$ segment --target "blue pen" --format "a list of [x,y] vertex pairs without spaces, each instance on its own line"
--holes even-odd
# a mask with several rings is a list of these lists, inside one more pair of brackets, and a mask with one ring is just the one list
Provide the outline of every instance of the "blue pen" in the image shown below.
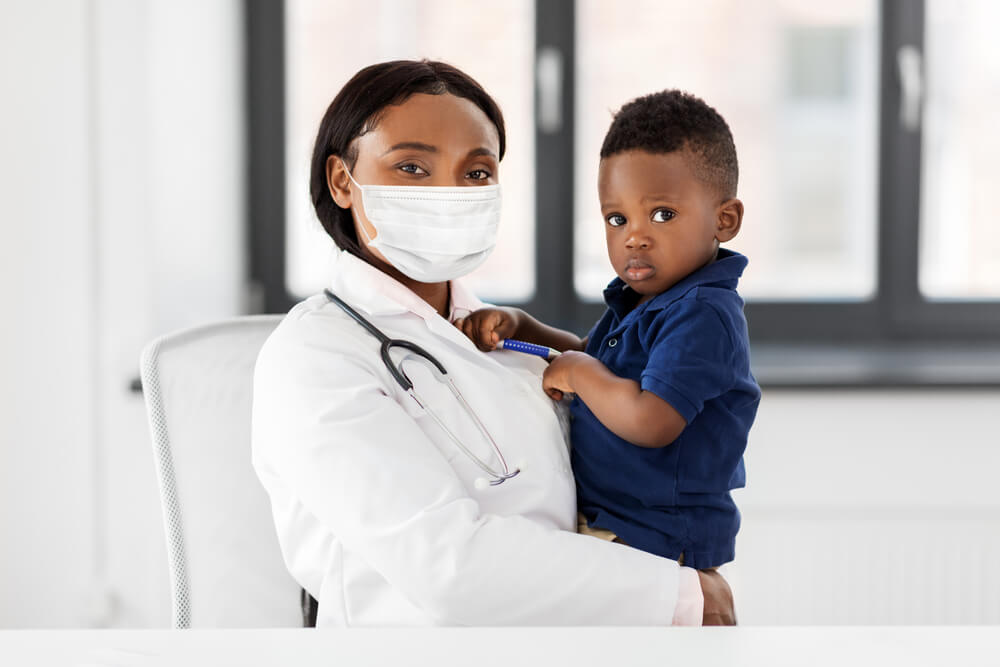
[[549,360],[553,359],[561,354],[559,351],[547,346],[544,346],[513,339],[503,339],[497,345],[497,349],[511,350],[523,353],[539,356]]

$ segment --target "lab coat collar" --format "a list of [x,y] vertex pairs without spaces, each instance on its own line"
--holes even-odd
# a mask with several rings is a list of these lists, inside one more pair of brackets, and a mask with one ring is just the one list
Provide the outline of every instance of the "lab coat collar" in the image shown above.
[[[429,323],[442,319],[429,304],[400,282],[358,257],[345,250],[334,255],[331,289],[354,307],[372,316],[387,316],[414,313]],[[455,315],[465,315],[484,306],[460,281],[451,280],[450,320],[455,319]]]
[[450,309],[449,321],[453,321],[458,317],[463,317],[474,311],[484,307],[486,305],[476,297],[461,281],[451,280]]

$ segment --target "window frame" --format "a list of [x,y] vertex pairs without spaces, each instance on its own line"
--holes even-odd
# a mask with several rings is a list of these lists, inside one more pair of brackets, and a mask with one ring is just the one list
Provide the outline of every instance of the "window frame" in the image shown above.
[[[918,282],[922,126],[910,131],[899,122],[902,97],[895,55],[902,46],[911,45],[924,54],[925,0],[882,0],[880,8],[877,223],[877,283],[875,295],[867,301],[748,301],[745,309],[754,345],[794,344],[891,346],[922,341],[939,343],[1000,342],[1000,301],[957,300],[932,302],[920,293]],[[285,286],[285,38],[284,1],[245,0],[248,182],[249,271],[255,297],[253,311],[284,312],[296,302]],[[565,167],[574,164],[575,48],[575,0],[540,0],[535,3],[536,53],[553,49],[561,55],[563,75],[559,83],[561,122],[555,130],[535,129],[536,204],[536,292],[530,302],[509,304],[521,307],[554,324],[584,333],[599,319],[605,305],[580,299],[575,290],[573,276],[573,170]],[[536,79],[536,118],[541,93]]]

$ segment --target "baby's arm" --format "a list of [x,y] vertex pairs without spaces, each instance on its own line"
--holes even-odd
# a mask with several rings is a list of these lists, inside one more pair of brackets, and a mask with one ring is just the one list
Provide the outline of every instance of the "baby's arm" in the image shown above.
[[575,393],[587,406],[604,426],[623,439],[638,446],[650,448],[664,447],[675,441],[687,424],[686,420],[668,403],[654,393],[642,390],[638,382],[616,376],[599,360],[580,352],[566,352],[552,361],[543,375],[543,388],[554,400],[561,400],[563,393]]
[[572,333],[544,324],[522,310],[516,308],[500,307],[489,307],[477,310],[463,318],[457,320],[453,323],[483,351],[493,351],[500,340],[510,338],[547,346],[560,351],[570,350],[583,351],[587,342]]

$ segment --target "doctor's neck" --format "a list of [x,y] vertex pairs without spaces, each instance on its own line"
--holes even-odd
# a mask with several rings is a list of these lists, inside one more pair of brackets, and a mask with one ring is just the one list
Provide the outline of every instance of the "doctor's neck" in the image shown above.
[[403,283],[438,312],[437,313],[447,320],[450,312],[450,282],[447,281],[438,283],[421,283],[408,279]]
[[365,261],[389,276],[401,283],[430,305],[440,315],[447,320],[450,312],[450,282],[446,281],[434,283],[425,283],[419,282],[407,276],[371,251],[366,245],[362,244],[360,248]]

